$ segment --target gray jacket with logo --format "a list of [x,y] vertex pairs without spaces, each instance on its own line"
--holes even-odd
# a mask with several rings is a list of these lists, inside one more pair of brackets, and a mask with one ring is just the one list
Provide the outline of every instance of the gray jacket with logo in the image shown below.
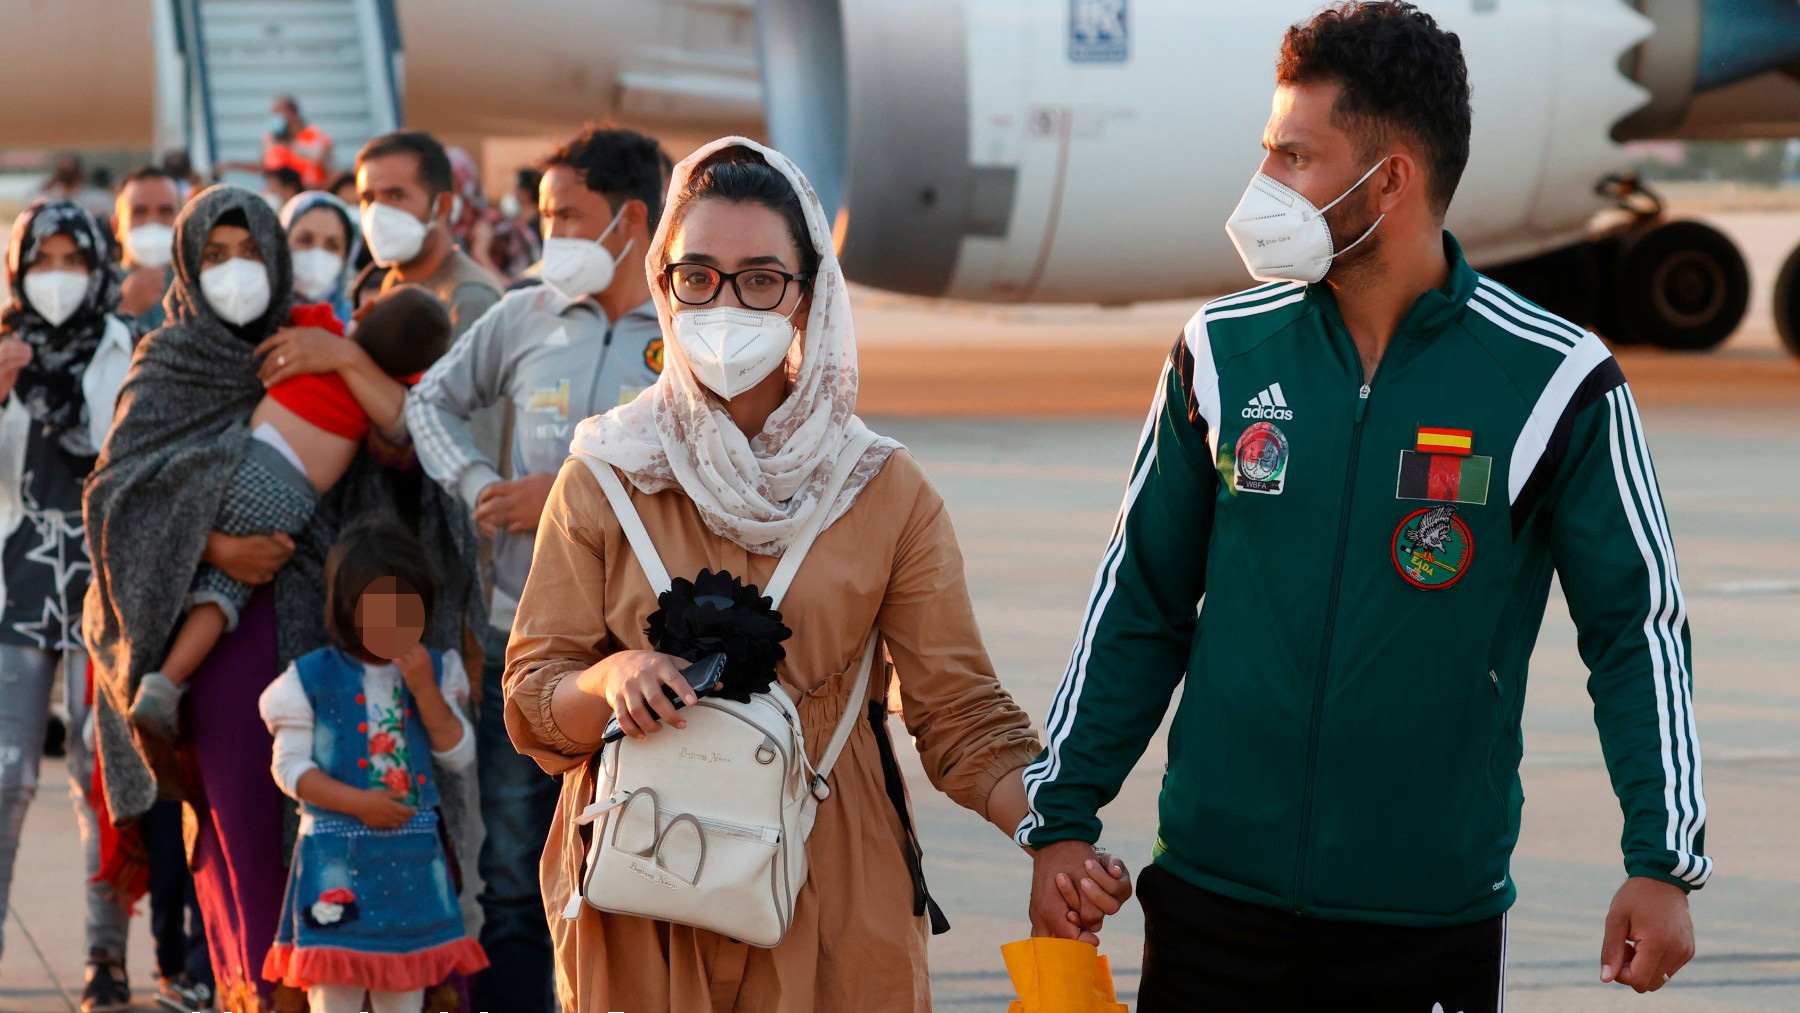
[[[533,474],[554,474],[568,455],[573,429],[579,421],[630,400],[657,381],[662,362],[662,333],[654,305],[648,302],[611,323],[593,298],[570,301],[545,285],[512,291],[479,318],[408,394],[404,416],[421,465],[432,478],[458,493],[472,510],[482,489],[493,482]],[[529,568],[534,535],[502,531],[495,534],[492,559],[495,593],[489,621],[507,629]],[[511,400],[515,416],[507,471],[479,451],[468,424],[472,414],[503,399]]]

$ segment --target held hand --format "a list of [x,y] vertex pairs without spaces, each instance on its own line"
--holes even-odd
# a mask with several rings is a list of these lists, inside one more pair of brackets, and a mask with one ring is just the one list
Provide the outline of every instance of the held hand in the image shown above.
[[[1123,898],[1114,893],[1126,873],[1122,864],[1109,858],[1100,870],[1116,865],[1116,871],[1090,871],[1088,865],[1103,860],[1090,843],[1079,841],[1059,841],[1035,851],[1032,891],[1029,912],[1033,937],[1056,937],[1098,943],[1097,930],[1102,916],[1096,916],[1090,926],[1083,918],[1080,910],[1086,901],[1096,912],[1104,910],[1102,902],[1116,912]],[[1088,896],[1080,885],[1084,879],[1090,881],[1096,898]],[[1124,897],[1129,895],[1129,879],[1123,882]],[[1102,880],[1112,880],[1107,889],[1099,886]]]
[[1124,863],[1106,852],[1096,850],[1094,857],[1085,861],[1083,867],[1085,875],[1075,882],[1070,882],[1064,877],[1057,877],[1056,885],[1069,909],[1075,913],[1082,929],[1097,935],[1105,918],[1117,913],[1133,893],[1132,879]]
[[233,536],[216,530],[208,535],[203,561],[217,567],[235,580],[250,586],[259,586],[272,580],[275,574],[293,555],[296,546],[288,534]]
[[33,354],[32,347],[17,338],[7,337],[0,340],[0,399],[10,395],[20,372],[32,360]]
[[398,800],[405,797],[405,793],[382,789],[371,788],[361,790],[361,797],[356,805],[356,811],[351,814],[369,828],[379,830],[393,830],[405,825],[414,813],[414,809]]
[[546,473],[528,475],[516,480],[495,482],[481,489],[473,516],[482,533],[492,535],[498,528],[517,533],[535,532],[554,481],[554,476]]
[[128,316],[137,316],[160,302],[168,283],[167,268],[138,267],[133,269],[120,284],[119,313]]
[[583,673],[584,688],[601,696],[611,708],[625,734],[638,739],[660,730],[665,720],[678,729],[685,728],[685,721],[676,707],[662,691],[665,686],[675,691],[685,704],[691,705],[697,697],[681,673],[692,663],[654,651],[621,651],[608,656]]
[[1606,919],[1601,959],[1601,981],[1625,984],[1640,993],[1657,991],[1695,955],[1694,933],[1686,894],[1677,886],[1647,877],[1631,877],[1617,891]]
[[316,327],[283,327],[256,347],[254,354],[263,356],[257,375],[265,387],[272,387],[295,376],[339,371],[352,364],[361,347],[324,329]]

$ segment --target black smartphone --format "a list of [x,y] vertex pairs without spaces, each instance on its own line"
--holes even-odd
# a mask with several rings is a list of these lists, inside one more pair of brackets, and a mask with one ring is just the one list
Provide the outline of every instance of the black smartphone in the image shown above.
[[[727,656],[721,652],[709,655],[691,664],[683,672],[684,677],[697,696],[702,695],[717,687],[721,680]],[[603,744],[615,742],[625,736],[616,716],[609,721],[603,736]],[[663,686],[663,693],[678,709],[684,707],[685,703],[671,687]]]

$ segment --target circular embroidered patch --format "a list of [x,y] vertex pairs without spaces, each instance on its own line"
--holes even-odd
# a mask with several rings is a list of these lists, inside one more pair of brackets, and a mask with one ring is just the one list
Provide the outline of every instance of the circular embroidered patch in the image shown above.
[[1395,564],[1402,577],[1415,587],[1428,590],[1438,590],[1451,586],[1466,573],[1472,559],[1473,541],[1469,528],[1457,514],[1454,506],[1445,505],[1421,509],[1409,514],[1396,528],[1391,549]]
[[1255,423],[1245,429],[1236,441],[1234,453],[1234,486],[1238,491],[1268,494],[1281,494],[1289,452],[1288,440],[1281,430],[1272,423],[1264,421]]
[[658,336],[646,345],[644,352],[644,360],[647,366],[659,375],[664,369],[664,340]]

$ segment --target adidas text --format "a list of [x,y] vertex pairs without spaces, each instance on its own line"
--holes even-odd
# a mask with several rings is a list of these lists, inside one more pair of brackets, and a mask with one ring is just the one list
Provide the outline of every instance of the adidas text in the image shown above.
[[1278,408],[1266,408],[1260,405],[1243,408],[1240,416],[1250,419],[1291,420],[1295,417],[1292,409]]
[[1241,417],[1248,419],[1277,420],[1292,420],[1295,414],[1289,407],[1279,383],[1274,383],[1254,397],[1248,399],[1248,406],[1241,411]]

